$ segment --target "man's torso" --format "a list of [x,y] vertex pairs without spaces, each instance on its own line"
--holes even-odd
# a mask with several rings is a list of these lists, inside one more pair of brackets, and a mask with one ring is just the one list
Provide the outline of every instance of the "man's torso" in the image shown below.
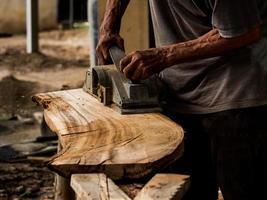
[[[237,108],[256,106],[267,104],[267,19],[266,21],[267,1],[258,1],[258,5],[260,10],[261,20],[263,30],[263,36],[261,40],[255,44],[242,48],[223,56],[183,63],[174,66],[167,69],[160,73],[160,77],[166,86],[167,100],[167,105],[178,112],[194,114],[199,113],[208,113]],[[212,29],[212,14],[214,11],[214,4],[221,0],[150,0],[151,11],[157,47],[187,41],[198,37],[206,33]],[[239,12],[242,12],[242,4],[240,4],[240,10],[236,10],[233,16]]]

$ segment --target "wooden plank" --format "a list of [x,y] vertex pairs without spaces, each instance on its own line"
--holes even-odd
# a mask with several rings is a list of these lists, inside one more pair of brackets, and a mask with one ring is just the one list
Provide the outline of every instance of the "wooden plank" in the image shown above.
[[181,156],[183,151],[183,131],[181,127],[160,113],[153,113],[129,115],[122,115],[110,108],[102,104],[93,97],[80,89],[76,89],[35,95],[32,99],[45,107],[44,115],[46,122],[53,132],[57,133],[63,148],[59,154],[51,159],[49,165],[51,169],[66,177],[70,177],[71,174],[78,173],[87,173],[94,172],[107,174],[111,179],[132,178],[139,178],[161,169]]
[[110,179],[104,174],[76,174],[71,176],[71,186],[75,192],[77,197],[77,199],[88,200],[130,200],[130,198]]
[[135,200],[157,200],[155,199],[164,200],[181,200],[188,189],[190,185],[190,183],[189,176],[185,175],[175,174],[156,174],[142,189],[134,199]]

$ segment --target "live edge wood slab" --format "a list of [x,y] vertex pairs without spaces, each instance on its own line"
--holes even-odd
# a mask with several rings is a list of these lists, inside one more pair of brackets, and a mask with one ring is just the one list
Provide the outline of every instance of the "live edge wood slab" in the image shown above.
[[45,120],[47,124],[58,136],[62,149],[57,155],[53,157],[49,163],[49,167],[60,175],[68,177],[76,173],[104,173],[114,180],[125,178],[135,179],[136,178],[141,178],[153,172],[156,172],[177,159],[183,154],[183,131],[181,127],[160,113],[122,115],[110,108],[102,104],[96,99],[81,89],[69,90],[38,94],[32,97],[34,101],[43,106]]

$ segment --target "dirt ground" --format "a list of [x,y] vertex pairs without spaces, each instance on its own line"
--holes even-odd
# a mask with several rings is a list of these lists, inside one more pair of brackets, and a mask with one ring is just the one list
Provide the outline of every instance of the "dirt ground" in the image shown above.
[[[73,88],[78,88],[82,86],[85,77],[85,73],[89,65],[89,39],[87,29],[79,29],[75,30],[57,30],[40,33],[40,53],[35,53],[30,55],[26,53],[26,44],[25,36],[23,35],[6,38],[0,38],[0,139],[0,150],[5,145],[11,144],[26,143],[41,136],[40,124],[42,116],[42,109],[36,105],[31,100],[31,95],[38,93]],[[35,157],[31,159],[26,158],[4,161],[0,154],[0,200],[19,199],[34,199],[38,200],[47,199],[54,199],[54,174],[46,168],[44,162],[48,157]],[[22,145],[20,149],[26,148]],[[35,143],[34,148],[37,148]]]
[[0,163],[0,199],[14,199],[37,200],[41,199],[43,200],[54,199],[54,190],[53,186],[54,182],[54,175],[44,167],[44,165],[40,163],[12,163],[14,164],[6,163]]
[[0,87],[1,93],[6,95],[0,95],[0,118],[7,118],[17,114],[28,117],[32,114],[32,110],[36,109],[29,99],[33,93],[42,92],[71,88],[81,87],[89,61],[89,40],[87,29],[79,29],[81,30],[65,31],[60,30],[41,33],[40,36],[40,53],[30,54],[32,55],[26,54],[25,47],[25,36],[16,36],[8,38],[4,38],[0,39]]

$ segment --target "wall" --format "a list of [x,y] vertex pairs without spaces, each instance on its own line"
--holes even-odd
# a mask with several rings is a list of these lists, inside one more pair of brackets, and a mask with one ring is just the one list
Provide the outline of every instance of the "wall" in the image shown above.
[[[1,0],[0,11],[0,33],[20,33],[25,32],[26,24],[25,3],[26,5],[25,0]],[[57,26],[57,0],[39,0],[39,18],[40,30],[53,28]]]

